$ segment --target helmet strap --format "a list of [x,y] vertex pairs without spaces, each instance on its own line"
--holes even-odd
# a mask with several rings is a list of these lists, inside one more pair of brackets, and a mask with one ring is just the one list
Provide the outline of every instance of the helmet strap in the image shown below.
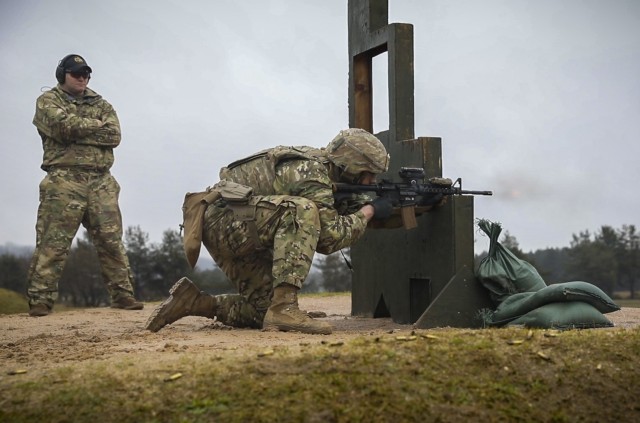
[[360,183],[361,175],[359,174],[355,175],[347,172],[343,169],[340,169],[340,180],[350,184],[358,184]]
[[329,161],[327,166],[328,168],[328,172],[330,180],[334,182],[339,182],[340,180],[340,176],[341,172],[338,166],[337,166],[332,162]]

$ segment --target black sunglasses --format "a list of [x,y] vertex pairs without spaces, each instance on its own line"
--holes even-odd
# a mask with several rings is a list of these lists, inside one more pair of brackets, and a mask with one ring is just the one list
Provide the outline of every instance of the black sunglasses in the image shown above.
[[73,78],[78,79],[82,78],[89,79],[90,79],[91,75],[91,73],[87,71],[83,71],[81,72],[69,72],[69,73]]

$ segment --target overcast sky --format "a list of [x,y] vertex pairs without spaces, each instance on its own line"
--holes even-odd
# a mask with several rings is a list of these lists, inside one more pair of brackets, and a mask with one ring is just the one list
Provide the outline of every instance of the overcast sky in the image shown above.
[[[139,225],[157,243],[166,229],[178,229],[184,192],[200,190],[217,181],[220,166],[274,144],[325,146],[339,130],[348,126],[348,91],[347,0],[343,0],[73,1],[0,0],[0,84],[2,88],[0,162],[1,195],[0,218],[0,244],[34,245],[42,153],[41,142],[32,121],[37,95],[55,84],[54,71],[59,59],[70,53],[82,54],[94,71],[89,85],[116,107],[124,134],[112,172],[122,186],[120,201],[125,227]],[[573,234],[607,225],[618,228],[625,224],[638,224],[640,169],[640,0],[389,0],[389,21],[414,24],[416,136],[442,136],[444,176],[463,178],[465,189],[493,189],[495,196],[475,199],[475,216],[501,222],[505,230],[517,238],[523,250],[569,246]],[[375,131],[386,130],[384,59],[375,59],[376,101]],[[478,234],[476,251],[487,248],[488,240]]]

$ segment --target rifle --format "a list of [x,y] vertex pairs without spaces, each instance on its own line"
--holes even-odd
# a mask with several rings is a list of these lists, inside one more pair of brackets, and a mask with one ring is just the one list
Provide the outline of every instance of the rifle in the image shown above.
[[457,179],[452,183],[450,179],[440,178],[431,178],[425,183],[425,173],[423,168],[401,167],[398,173],[403,182],[397,183],[386,180],[376,184],[368,185],[363,185],[340,183],[333,184],[334,195],[338,196],[342,193],[350,194],[357,193],[375,193],[376,196],[388,198],[394,207],[399,207],[403,225],[407,229],[412,229],[418,225],[415,217],[416,207],[422,208],[426,211],[439,204],[444,200],[445,196],[458,195],[493,195],[492,191],[479,191],[463,190],[461,177]]

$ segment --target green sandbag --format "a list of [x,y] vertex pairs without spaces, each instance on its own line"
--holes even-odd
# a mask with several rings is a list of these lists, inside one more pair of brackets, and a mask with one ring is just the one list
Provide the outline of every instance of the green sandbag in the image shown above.
[[507,326],[514,326],[521,325],[532,328],[542,328],[566,330],[567,329],[581,329],[611,327],[615,325],[593,306],[584,302],[557,302],[547,304],[533,310],[523,316],[510,322]]
[[518,258],[508,249],[497,241],[502,229],[501,225],[481,218],[478,222],[478,227],[488,235],[490,239],[489,253],[481,262],[476,272],[477,279],[489,291],[490,297],[495,304],[499,304],[513,294],[525,292],[535,292],[547,286],[535,268],[527,262]]
[[501,326],[547,304],[552,303],[583,302],[589,304],[601,313],[607,313],[620,310],[620,307],[614,303],[612,299],[598,287],[590,283],[579,281],[573,281],[548,286],[536,292],[529,292],[514,294],[504,300],[490,316],[486,323],[493,326]]

